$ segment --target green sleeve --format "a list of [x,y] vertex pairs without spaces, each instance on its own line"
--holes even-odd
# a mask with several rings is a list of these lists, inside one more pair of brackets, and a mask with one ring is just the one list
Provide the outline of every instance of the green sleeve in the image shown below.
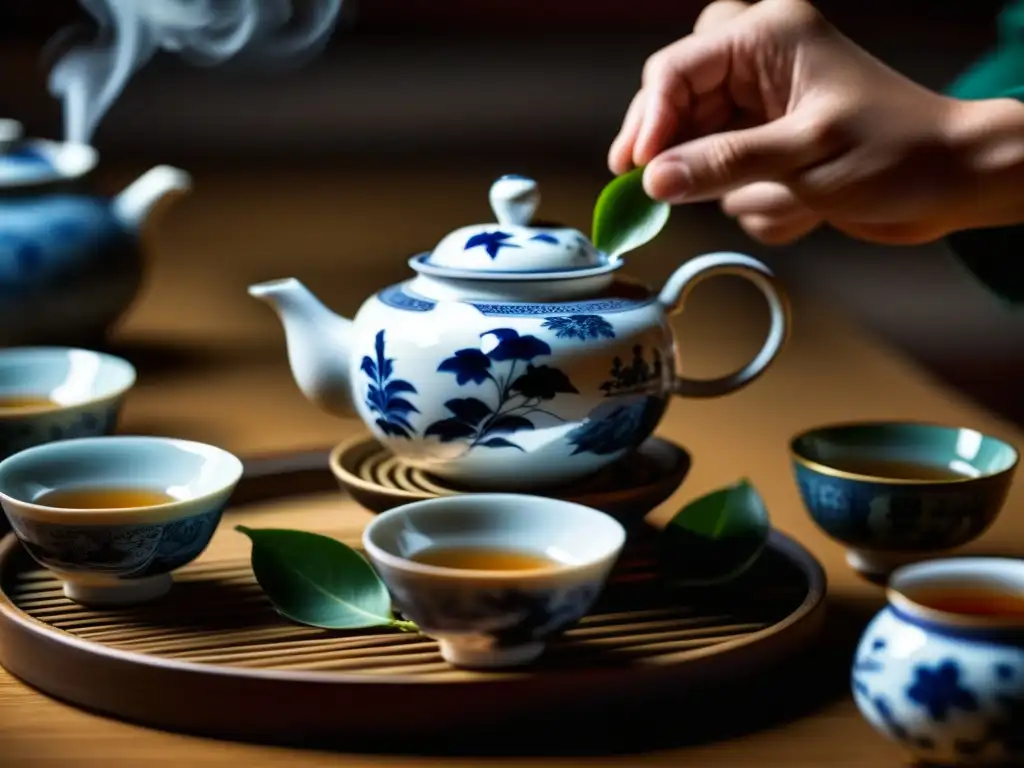
[[[946,240],[966,268],[994,294],[1013,305],[1024,305],[1024,271],[1018,262],[1024,249],[1024,224],[1006,227],[975,229],[953,233]],[[1004,8],[999,18],[999,37],[997,47],[976,62],[947,88],[947,94],[959,99],[1017,98],[1024,101],[1024,0],[1016,0]]]

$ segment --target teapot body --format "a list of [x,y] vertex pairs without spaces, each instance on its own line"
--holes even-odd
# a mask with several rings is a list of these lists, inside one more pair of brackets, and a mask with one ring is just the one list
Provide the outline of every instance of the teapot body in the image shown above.
[[349,359],[352,400],[355,410],[376,437],[404,462],[464,487],[530,488],[565,484],[598,471],[636,447],[652,433],[666,409],[674,378],[674,342],[664,309],[654,292],[620,279],[599,297],[564,301],[498,301],[467,298],[430,298],[416,292],[414,280],[386,288],[366,301],[355,317]]
[[66,191],[49,194],[0,197],[0,346],[47,344],[89,344],[101,339],[131,305],[140,287],[143,274],[143,259],[137,234],[121,224],[112,213],[109,199]]
[[144,269],[139,236],[152,209],[172,192],[184,193],[192,183],[187,173],[169,166],[154,166],[110,199],[94,195],[91,176],[99,161],[96,149],[84,144],[24,138],[20,122],[0,118],[0,346],[39,345],[89,346],[99,341],[129,307],[140,288]]
[[[493,183],[489,196],[497,221],[459,228],[446,235],[434,249],[408,259],[415,278],[380,291],[365,302],[352,321],[330,311],[294,276],[249,285],[249,294],[272,307],[283,325],[290,368],[301,393],[322,410],[338,417],[358,416],[399,461],[466,489],[523,490],[568,484],[597,472],[636,448],[655,430],[673,396],[707,399],[735,392],[761,376],[780,352],[790,330],[787,298],[768,266],[747,255],[725,252],[702,254],[681,264],[657,292],[617,275],[622,254],[602,252],[578,230],[532,218],[540,199],[535,181],[509,174]],[[702,281],[721,275],[738,276],[752,283],[767,300],[771,321],[762,349],[743,367],[717,378],[695,379],[681,375],[669,315],[681,311],[688,293]],[[647,216],[644,231],[633,237],[649,238],[658,222]]]

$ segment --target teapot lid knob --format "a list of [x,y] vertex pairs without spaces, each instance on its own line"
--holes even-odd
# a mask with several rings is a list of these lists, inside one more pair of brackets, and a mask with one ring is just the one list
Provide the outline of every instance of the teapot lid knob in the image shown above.
[[490,204],[499,224],[505,226],[529,226],[540,203],[540,195],[537,183],[532,179],[519,175],[505,175],[495,181],[491,187],[489,196]]
[[0,118],[0,154],[4,154],[13,147],[20,142],[23,137],[23,128],[21,123],[17,120],[11,119]]

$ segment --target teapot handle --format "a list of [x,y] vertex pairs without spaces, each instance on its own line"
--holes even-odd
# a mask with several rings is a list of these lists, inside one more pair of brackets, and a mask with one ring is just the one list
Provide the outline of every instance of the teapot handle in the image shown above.
[[717,397],[737,391],[759,377],[772,363],[787,340],[790,330],[790,309],[788,297],[771,270],[759,260],[739,253],[722,252],[701,255],[680,266],[669,278],[659,294],[658,300],[669,315],[681,311],[691,290],[705,280],[724,275],[739,276],[754,284],[766,299],[770,313],[770,325],[765,342],[754,358],[741,369],[720,378],[701,380],[677,376],[673,383],[673,393],[682,397],[701,398]]

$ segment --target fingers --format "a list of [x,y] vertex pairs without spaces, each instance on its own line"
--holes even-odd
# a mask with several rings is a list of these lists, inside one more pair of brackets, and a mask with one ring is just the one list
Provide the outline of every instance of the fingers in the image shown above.
[[823,222],[817,215],[810,211],[804,210],[787,217],[776,217],[759,214],[751,214],[738,217],[739,225],[753,238],[763,243],[773,245],[781,245],[788,244],[805,236],[820,226]]
[[[748,3],[737,0],[716,0],[704,8],[694,25],[694,34],[680,40],[657,52],[649,58],[645,66],[642,87],[631,103],[622,126],[609,151],[608,164],[614,174],[624,173],[632,167],[645,165],[672,142],[680,131],[681,116],[688,122],[695,122],[689,112],[698,105],[695,95],[703,96],[714,93],[728,74],[728,46],[723,43],[707,45],[694,38],[726,23],[749,9]],[[702,113],[696,123],[708,122],[707,116]],[[724,111],[715,107],[714,113]]]
[[633,163],[638,166],[646,165],[668,146],[679,127],[680,116],[686,116],[693,105],[701,99],[725,87],[732,65],[731,31],[720,29],[696,35],[691,35],[666,47],[649,58],[644,68],[643,87],[645,94],[644,113],[633,149]]
[[787,216],[806,209],[805,207],[786,185],[775,182],[755,182],[728,193],[722,198],[721,207],[726,214],[733,217],[755,214],[778,217]]
[[786,186],[772,182],[756,182],[729,193],[722,199],[721,206],[726,215],[738,218],[738,223],[751,237],[764,243],[776,245],[789,243],[804,236],[822,224],[822,218],[813,211],[804,206]]
[[694,202],[721,198],[731,191],[756,181],[782,181],[804,167],[819,162],[834,152],[832,144],[810,129],[802,118],[790,115],[758,126],[700,137],[663,152],[650,162],[644,174],[645,189],[652,198],[673,203]]
[[644,113],[644,92],[641,90],[635,95],[628,108],[620,132],[613,141],[609,150],[608,159],[609,168],[613,174],[618,175],[625,173],[632,168],[633,149]]
[[633,144],[632,160],[635,166],[640,167],[646,165],[666,147],[670,145],[680,126],[679,111],[686,111],[692,101],[690,91],[683,89],[673,94],[657,89],[646,89],[642,114],[636,138]]
[[750,5],[742,0],[716,0],[705,7],[698,17],[693,30],[696,35],[727,23],[749,9]]

